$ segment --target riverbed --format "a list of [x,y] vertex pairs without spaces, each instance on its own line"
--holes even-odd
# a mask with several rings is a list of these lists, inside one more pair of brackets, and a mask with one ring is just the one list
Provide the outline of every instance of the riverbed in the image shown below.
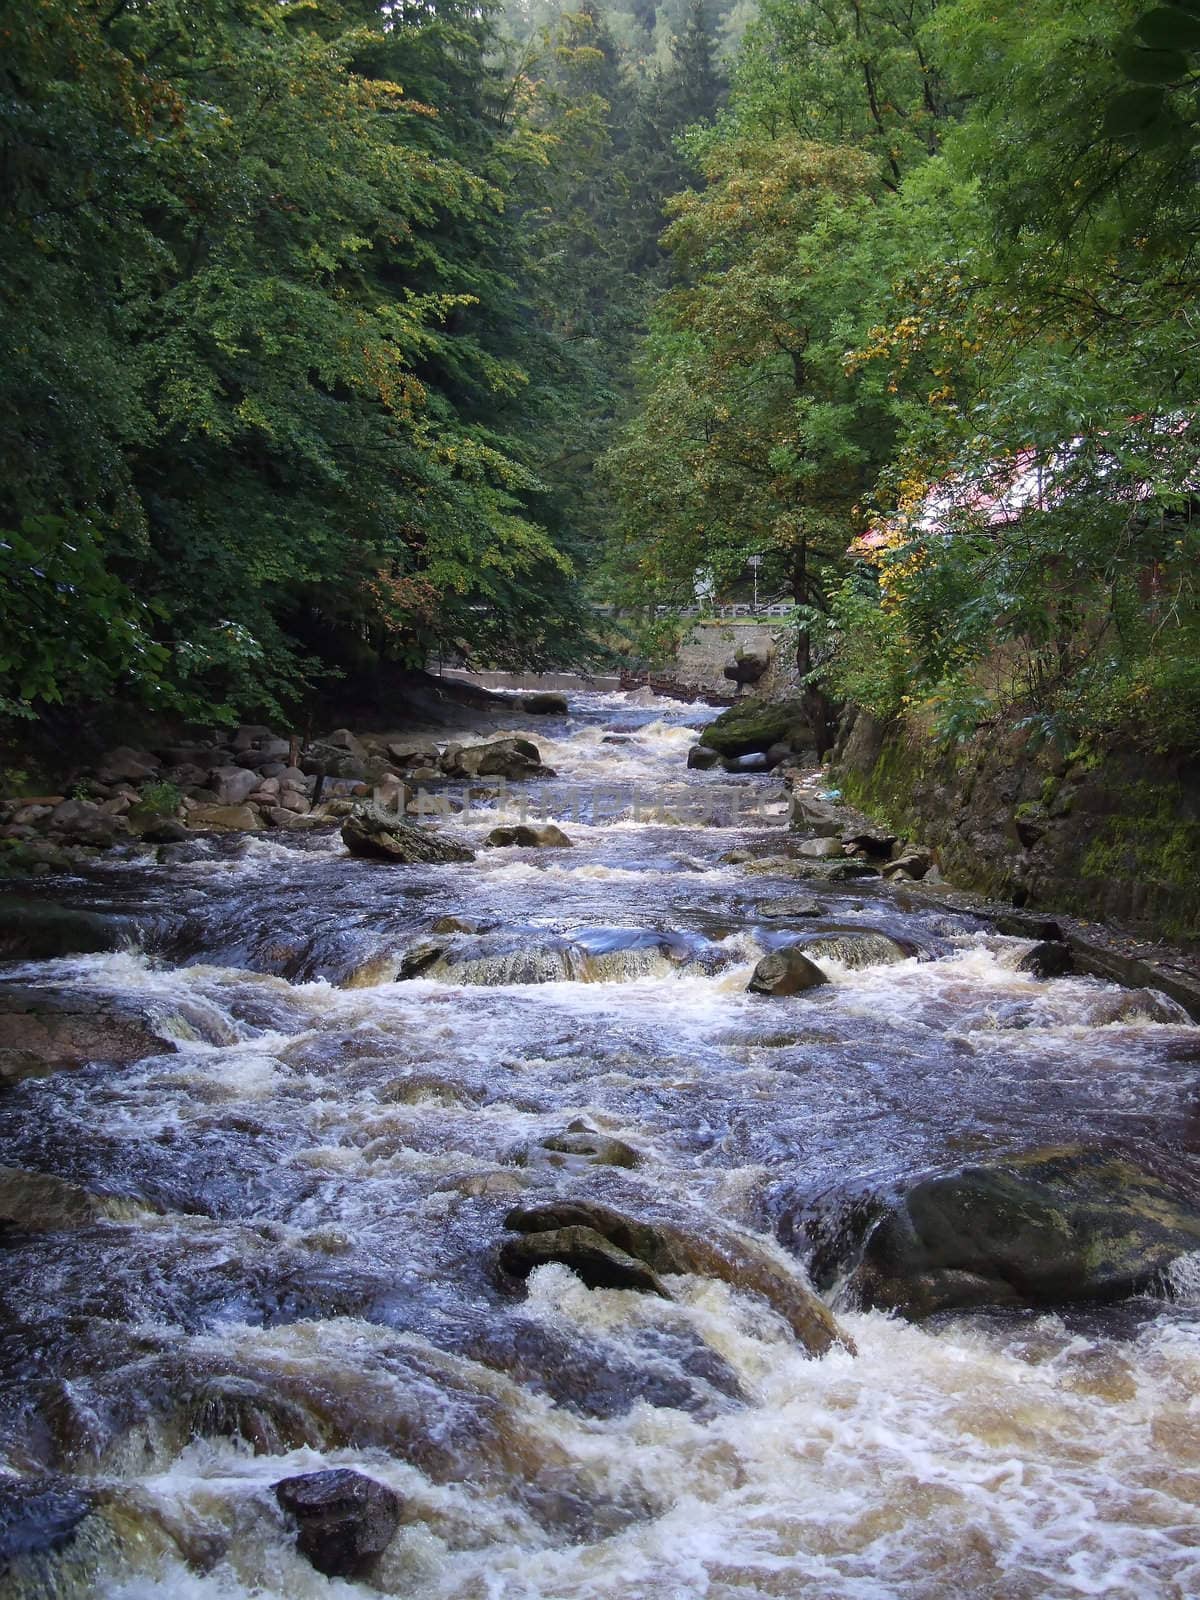
[[[100,1507],[41,1575],[57,1595],[206,1600],[363,1594],[365,1586],[321,1577],[301,1555],[271,1485],[329,1465],[359,1469],[399,1493],[402,1524],[366,1588],[418,1600],[831,1600],[1179,1596],[1200,1592],[1200,1265],[1184,1258],[1161,1291],[1111,1305],[948,1315],[920,1325],[859,1307],[836,1279],[820,1286],[856,1347],[811,1360],[770,1305],[724,1281],[674,1278],[670,1298],[592,1287],[553,1262],[515,1286],[496,1273],[496,1249],[512,1206],[574,1194],[693,1227],[745,1229],[791,1274],[807,1272],[817,1220],[860,1191],[1007,1150],[1100,1141],[1199,1181],[1198,1030],[1177,1007],[1083,976],[1041,981],[1017,967],[1033,941],[1001,936],[975,916],[875,879],[811,883],[723,859],[739,850],[770,857],[787,838],[787,799],[774,779],[689,772],[685,756],[711,710],[637,695],[573,694],[568,715],[525,728],[557,775],[438,822],[478,851],[475,862],[409,868],[349,859],[336,832],[205,838],[163,852],[129,847],[42,891],[128,920],[128,949],[7,968],[4,977],[151,1000],[189,1020],[169,1052],[23,1082],[0,1100],[0,1163],[62,1178],[100,1200],[89,1219],[0,1241],[0,1465],[101,1491]],[[805,926],[879,931],[903,943],[906,959],[858,968],[823,961],[828,985],[785,1000],[746,993],[755,962],[789,934],[763,907],[801,893],[821,903]],[[464,983],[428,977],[414,956],[445,918],[532,947],[584,952],[561,980],[513,983],[483,962]],[[571,849],[483,848],[501,807],[559,823]],[[573,1126],[628,1146],[634,1165],[599,1165],[546,1146]]]

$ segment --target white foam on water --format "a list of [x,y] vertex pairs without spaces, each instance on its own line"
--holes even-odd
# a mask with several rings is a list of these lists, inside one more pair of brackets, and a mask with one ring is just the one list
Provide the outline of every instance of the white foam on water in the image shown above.
[[[1200,1353],[1195,1340],[1168,1323],[1153,1326],[1130,1347],[1072,1337],[1051,1317],[1013,1338],[961,1329],[935,1334],[873,1313],[848,1319],[860,1353],[807,1361],[773,1320],[721,1285],[675,1282],[685,1303],[670,1305],[621,1291],[587,1291],[562,1267],[535,1273],[527,1305],[539,1319],[617,1339],[658,1322],[665,1328],[689,1321],[734,1366],[753,1400],[707,1419],[638,1403],[626,1415],[601,1422],[523,1399],[530,1429],[567,1463],[567,1479],[598,1496],[630,1492],[647,1508],[630,1526],[598,1539],[561,1543],[520,1524],[509,1533],[487,1486],[432,1486],[411,1468],[349,1451],[258,1459],[209,1446],[147,1485],[162,1498],[236,1522],[245,1537],[250,1504],[259,1504],[260,1559],[252,1548],[176,1590],[200,1600],[338,1593],[340,1585],[317,1588],[296,1562],[281,1521],[269,1512],[269,1484],[291,1472],[338,1464],[358,1466],[407,1494],[419,1522],[403,1527],[375,1579],[379,1590],[418,1600],[580,1600],[784,1596],[791,1600],[939,1600],[968,1595],[997,1600],[1063,1600],[1084,1595],[1123,1600],[1189,1595],[1200,1585]],[[335,1336],[302,1329],[236,1337],[295,1362],[340,1358]],[[472,1512],[479,1545],[464,1528],[440,1527],[437,1512]],[[101,1588],[109,1600],[139,1600],[150,1591],[138,1581]],[[358,1325],[342,1333],[369,1348],[373,1335]]]

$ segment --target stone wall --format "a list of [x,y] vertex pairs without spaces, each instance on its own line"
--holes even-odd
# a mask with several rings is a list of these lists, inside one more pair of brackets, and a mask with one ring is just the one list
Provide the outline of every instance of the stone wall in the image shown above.
[[738,693],[737,685],[724,676],[724,667],[738,649],[760,649],[765,643],[771,649],[772,661],[765,678],[742,689],[741,693],[779,697],[794,693],[794,670],[789,674],[788,646],[780,644],[778,619],[704,619],[697,621],[683,639],[671,665],[663,670],[678,687],[731,698]]
[[835,769],[846,798],[889,825],[936,847],[944,874],[960,884],[1020,904],[1116,923],[1154,937],[1200,942],[1200,764],[1119,751],[1070,755],[1035,748],[1027,731],[1010,727],[948,750],[937,747],[923,730],[900,722],[883,724],[860,711],[838,745]]

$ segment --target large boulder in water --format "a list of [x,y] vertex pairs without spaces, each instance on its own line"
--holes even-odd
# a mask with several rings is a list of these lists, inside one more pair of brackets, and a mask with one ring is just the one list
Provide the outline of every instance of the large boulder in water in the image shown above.
[[774,997],[790,997],[826,984],[829,980],[817,965],[794,946],[771,952],[757,963],[747,992]]
[[1173,1261],[1200,1248],[1200,1204],[1120,1154],[1102,1148],[1074,1147],[1030,1151],[915,1182],[890,1200],[879,1200],[859,1211],[867,1226],[849,1282],[866,1307],[888,1308],[916,1320],[941,1311],[985,1305],[1034,1307],[1081,1301],[1109,1301],[1156,1288]]
[[414,825],[398,813],[368,802],[356,805],[341,827],[341,837],[351,855],[362,858],[407,864],[411,863],[428,864],[474,860],[474,852],[459,841]]
[[297,1524],[297,1547],[313,1567],[327,1577],[366,1578],[397,1532],[402,1502],[394,1490],[359,1472],[344,1468],[311,1472],[283,1479],[274,1485],[277,1503]]
[[[659,1278],[669,1275],[695,1275],[724,1281],[734,1289],[761,1297],[784,1319],[809,1354],[819,1357],[838,1344],[852,1353],[855,1347],[818,1296],[799,1278],[756,1241],[734,1230],[706,1223],[702,1233],[662,1218],[643,1220],[589,1199],[563,1199],[536,1206],[518,1206],[505,1217],[506,1227],[526,1237],[524,1243],[501,1245],[500,1264],[511,1274],[522,1275],[547,1261],[560,1261],[578,1271],[586,1283],[594,1268],[596,1235],[622,1254],[618,1269],[633,1276],[631,1264],[649,1268],[654,1280],[640,1284],[629,1280],[618,1287],[643,1287],[663,1293]],[[607,1256],[603,1270],[615,1263]]]
[[533,742],[518,736],[514,736],[479,745],[449,748],[441,762],[443,772],[455,778],[500,777],[516,782],[524,778],[551,776],[549,770],[542,766],[540,751]]
[[575,1224],[535,1231],[502,1241],[497,1258],[503,1271],[510,1277],[524,1278],[539,1267],[554,1263],[566,1265],[590,1288],[613,1288],[647,1292],[671,1298],[659,1277],[637,1256],[624,1250],[590,1226]]
[[918,954],[916,945],[907,945],[882,932],[854,927],[841,928],[833,927],[802,938],[795,947],[811,961],[832,960],[847,968],[858,969],[876,965],[896,964]]
[[541,848],[561,848],[572,847],[573,842],[556,824],[540,825],[520,824],[495,827],[484,840],[485,846],[491,848],[515,847],[536,849]]
[[179,1039],[200,1039],[219,1044],[231,1043],[237,1034],[216,1010],[199,1001],[142,995],[127,996],[107,991],[80,988],[0,984],[0,1085],[94,1062],[125,1064],[177,1049]]
[[729,708],[708,725],[700,735],[700,744],[728,758],[766,751],[776,744],[788,744],[794,749],[812,743],[807,717],[800,699],[774,701],[747,699]]
[[0,960],[36,960],[57,958],[68,954],[105,952],[117,949],[135,932],[132,923],[51,901],[5,896],[0,899]]
[[568,714],[569,708],[567,697],[562,693],[550,691],[538,691],[521,696],[520,701],[522,709],[531,714],[564,716]]

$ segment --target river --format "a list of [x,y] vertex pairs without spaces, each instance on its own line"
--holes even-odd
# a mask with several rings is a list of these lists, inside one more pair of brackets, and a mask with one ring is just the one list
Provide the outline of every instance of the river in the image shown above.
[[[0,1163],[58,1176],[101,1198],[96,1214],[72,1226],[11,1235],[0,1250],[0,1463],[104,1489],[103,1505],[42,1575],[39,1595],[189,1600],[362,1595],[363,1585],[323,1578],[298,1553],[270,1486],[327,1465],[356,1467],[400,1493],[403,1518],[371,1583],[408,1600],[710,1600],[1193,1595],[1200,1591],[1200,1274],[1182,1263],[1172,1295],[1084,1309],[943,1317],[919,1326],[830,1297],[857,1350],[810,1360],[764,1301],[707,1277],[673,1279],[671,1298],[586,1286],[562,1264],[541,1267],[522,1290],[497,1282],[494,1252],[510,1207],[561,1192],[755,1233],[790,1272],[803,1272],[804,1222],[837,1196],[979,1153],[1095,1138],[1157,1153],[1195,1172],[1197,1028],[1093,978],[1038,981],[1016,970],[1029,943],[878,880],[820,885],[825,923],[886,931],[915,952],[908,960],[853,969],[825,961],[831,984],[788,1000],[746,993],[754,962],[788,933],[759,907],[814,886],[722,860],[734,849],[778,849],[787,821],[773,780],[688,772],[685,754],[710,710],[618,694],[576,695],[569,716],[527,729],[555,771],[548,809],[575,843],[571,850],[479,849],[494,814],[448,824],[480,852],[475,863],[413,868],[349,860],[336,834],[210,838],[178,847],[163,866],[133,848],[46,892],[127,917],[136,936],[127,950],[8,968],[5,977],[152,1000],[192,1020],[177,1049],[125,1067],[95,1066],[22,1083],[0,1099]],[[403,958],[449,915],[551,950],[571,933],[569,978],[505,984],[485,961],[468,982],[398,976]],[[601,1166],[543,1145],[575,1124],[632,1147],[636,1166]]]

